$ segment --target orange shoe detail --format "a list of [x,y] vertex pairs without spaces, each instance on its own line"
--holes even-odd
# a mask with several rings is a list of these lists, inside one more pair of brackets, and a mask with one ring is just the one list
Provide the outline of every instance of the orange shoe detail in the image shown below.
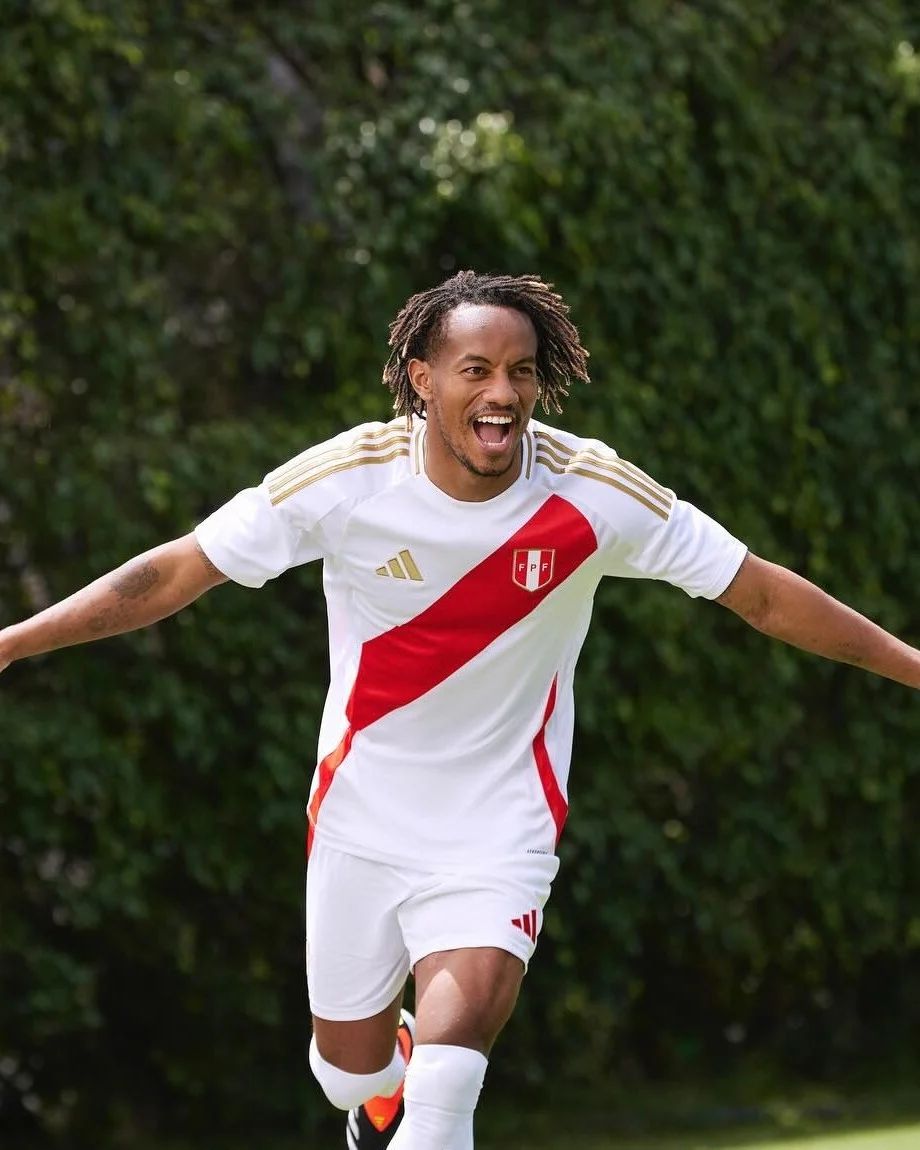
[[[403,1095],[404,1083],[401,1082],[395,1093],[390,1096],[377,1096],[365,1102],[363,1107],[373,1126],[379,1131],[385,1131],[399,1115]],[[399,1050],[407,1066],[411,1057],[413,1041],[409,1028],[403,1023],[399,1028],[397,1034],[397,1042]]]
[[401,1083],[395,1094],[389,1097],[378,1096],[364,1103],[364,1109],[373,1126],[379,1131],[383,1131],[387,1129],[398,1115],[403,1093],[403,1086]]
[[410,1060],[413,1047],[413,1040],[407,1025],[404,1022],[399,1028],[397,1032],[397,1043],[406,1066]]

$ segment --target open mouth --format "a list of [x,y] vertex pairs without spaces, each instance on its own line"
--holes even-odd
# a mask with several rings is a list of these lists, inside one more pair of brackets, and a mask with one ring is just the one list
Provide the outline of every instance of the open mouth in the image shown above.
[[513,429],[514,421],[512,415],[486,415],[473,420],[473,426],[474,432],[482,445],[490,450],[500,449],[508,443]]

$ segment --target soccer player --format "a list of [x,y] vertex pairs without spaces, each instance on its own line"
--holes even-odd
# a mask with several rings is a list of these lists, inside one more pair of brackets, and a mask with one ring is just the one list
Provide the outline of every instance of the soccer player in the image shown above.
[[[384,381],[395,398],[395,420],[358,426],[306,451],[218,509],[190,534],[149,551],[25,622],[0,631],[0,669],[14,659],[147,625],[174,613],[226,578],[256,588],[297,564],[323,559],[332,671],[308,808],[307,975],[313,1018],[310,1066],[331,1103],[347,1111],[346,1144],[353,1150],[471,1150],[474,1114],[491,1047],[511,1013],[540,932],[568,807],[566,784],[574,720],[572,679],[600,577],[652,578],[721,603],[770,636],[920,688],[920,653],[790,571],[757,557],[722,527],[608,447],[534,420],[535,404],[558,414],[571,380],[587,380],[586,355],[560,296],[539,279],[462,273],[410,299],[392,324]],[[415,977],[415,1018],[401,1008],[409,970]]]

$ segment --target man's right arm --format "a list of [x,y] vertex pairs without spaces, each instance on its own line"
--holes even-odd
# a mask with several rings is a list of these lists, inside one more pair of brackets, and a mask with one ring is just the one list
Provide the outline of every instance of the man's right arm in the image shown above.
[[177,612],[211,588],[225,582],[227,578],[208,560],[193,532],[138,556],[56,604],[21,622],[0,630],[0,672],[15,660],[73,645],[122,633],[149,625]]

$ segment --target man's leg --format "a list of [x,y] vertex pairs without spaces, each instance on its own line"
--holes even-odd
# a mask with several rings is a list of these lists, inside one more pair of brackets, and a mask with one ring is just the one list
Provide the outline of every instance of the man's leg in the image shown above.
[[[389,1008],[378,1016],[354,1023],[336,1023],[314,1017],[314,1034],[310,1051],[311,1068],[330,1101],[339,1108],[348,1110],[345,1137],[349,1150],[381,1150],[389,1145],[403,1115],[403,1081],[414,1043],[414,1017],[400,1010],[398,1030],[393,1028],[392,1012]],[[341,1067],[352,1065],[368,1067],[379,1060],[361,1056],[362,1049],[370,1055],[376,1050],[385,1058],[387,1049],[391,1052],[388,1062],[382,1068],[356,1072]],[[320,1052],[321,1043],[326,1055],[334,1055],[334,1061]]]
[[388,1066],[392,1058],[403,995],[401,991],[391,1004],[375,1016],[355,1021],[334,1021],[313,1016],[314,1044],[323,1058],[346,1072],[358,1075],[375,1074]]
[[498,947],[471,947],[432,953],[416,963],[416,1046],[407,1071],[404,1092],[405,1114],[389,1150],[473,1150],[473,1116],[493,1043],[511,1015],[518,996],[524,972],[523,960]]
[[[350,1113],[346,1140],[350,1146],[390,1146],[395,1150],[472,1150],[472,1121],[491,1046],[511,1014],[542,924],[542,913],[558,863],[554,857],[531,856],[496,867],[443,874],[368,862],[314,845],[308,876],[308,981],[316,1032],[311,1062],[327,1093],[341,1106],[353,1101],[362,1122],[366,1113],[357,1096],[383,1092],[404,1070],[393,1044],[402,988],[411,963],[416,976],[416,1044],[405,1075],[405,1090],[398,1113],[380,1138],[368,1124],[356,1140]],[[398,1124],[404,1100],[406,1118]]]
[[[409,959],[395,910],[406,894],[406,885],[398,870],[361,860],[314,842],[307,873],[307,978],[314,1026],[309,1055],[310,1068],[329,1100],[340,1109],[350,1111],[346,1141],[362,1150],[386,1146],[401,1116],[401,1093],[409,1046],[408,1033],[397,1038],[404,984],[409,971]],[[392,1105],[366,1106],[392,1099]]]

